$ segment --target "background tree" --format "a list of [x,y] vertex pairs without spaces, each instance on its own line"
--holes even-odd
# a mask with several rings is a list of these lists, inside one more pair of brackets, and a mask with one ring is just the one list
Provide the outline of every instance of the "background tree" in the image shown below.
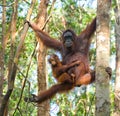
[[104,1],[97,0],[97,35],[96,48],[97,46],[96,53],[96,110],[95,115],[98,116],[109,116],[110,114],[110,99],[109,94],[110,96],[109,89],[109,78],[110,78],[108,74],[107,74],[105,70],[109,65],[110,47],[110,31],[109,27],[110,19],[110,11],[111,1],[109,0],[102,0]]
[[5,41],[6,27],[6,21],[5,23],[6,19],[6,9],[5,4],[6,6],[6,0],[2,0],[2,4],[4,5],[2,9],[3,13],[2,14],[2,32],[0,44],[1,48],[0,46],[0,106],[1,108],[2,98],[3,92],[3,88],[4,74],[4,53],[5,49],[3,48],[5,48],[4,43],[5,45]]
[[[6,35],[7,35],[7,38],[10,37],[10,51],[11,51],[9,55],[9,60],[8,71],[8,75],[6,75],[8,79],[8,88],[6,92],[6,93],[2,99],[2,101],[0,109],[0,116],[7,115],[6,112],[7,105],[10,97],[12,93],[14,87],[14,83],[16,75],[18,61],[20,54],[21,49],[25,38],[26,33],[28,29],[28,25],[25,25],[23,29],[23,32],[20,37],[21,39],[20,44],[19,44],[17,49],[15,52],[15,45],[16,35],[17,31],[16,33],[17,24],[16,26],[17,18],[18,2],[19,1],[14,0],[13,5],[12,3],[13,9],[11,10],[13,10],[11,18],[11,21],[9,25],[8,31]],[[29,19],[32,12],[31,13],[34,4],[31,4],[30,10],[29,10],[27,18]],[[5,48],[7,46],[4,46],[5,45],[3,44],[2,43],[2,47],[3,45],[5,50]],[[3,43],[7,41],[5,41],[5,39]],[[5,29],[3,28],[2,28],[3,30]],[[4,60],[3,58],[2,61]],[[34,3],[33,1],[32,3]],[[3,5],[4,7],[4,4]]]
[[[46,48],[40,39],[38,37],[37,41],[38,39],[37,56],[37,70],[38,78],[37,76],[38,80],[38,95],[43,89],[44,91],[47,87],[47,83],[46,70]],[[49,1],[50,0],[41,0],[40,3],[40,5],[38,9],[38,13],[36,21],[36,24],[42,29],[44,29],[44,27],[47,17],[46,19],[47,15],[47,8]],[[43,116],[49,116],[49,102],[47,101],[43,102],[45,103],[39,104],[38,109],[38,116],[43,115],[41,116],[45,115]]]
[[116,73],[115,88],[115,111],[114,116],[119,116],[120,114],[120,82],[119,84],[120,80],[120,34],[119,36],[120,30],[120,22],[119,24],[120,18],[120,4],[117,0],[116,2],[115,15],[115,30],[116,44]]

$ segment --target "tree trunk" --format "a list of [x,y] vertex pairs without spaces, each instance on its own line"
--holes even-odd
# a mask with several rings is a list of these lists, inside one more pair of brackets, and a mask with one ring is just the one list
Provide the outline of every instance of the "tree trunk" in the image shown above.
[[2,2],[3,6],[2,11],[2,37],[0,43],[0,47],[1,45],[0,50],[0,106],[1,108],[2,99],[3,91],[3,87],[4,73],[4,49],[5,51],[4,42],[5,38],[6,26],[6,22],[5,24],[6,18],[6,9],[5,4],[6,6],[6,0],[3,0]]
[[116,23],[115,28],[116,42],[116,74],[115,89],[115,109],[114,116],[120,116],[120,2],[116,4],[118,5],[117,6],[115,10]]
[[[38,42],[37,51],[37,58],[38,66],[37,70],[38,76],[38,94],[43,90],[45,90],[47,86],[46,81],[46,59],[45,61],[46,57],[46,48],[40,39],[41,38],[37,38]],[[38,9],[39,11],[37,16],[37,20],[36,22],[38,26],[42,29],[44,26],[46,20],[47,14],[47,12],[48,0],[41,0],[40,5]],[[39,106],[38,111],[38,116],[49,116],[49,101],[45,101],[44,103],[40,104],[39,104],[38,108]]]
[[110,0],[102,0],[104,1],[98,0],[97,3],[97,38],[96,45],[97,43],[96,56],[96,110],[95,115],[98,116],[109,116],[110,114],[110,107],[109,90],[109,76],[105,70],[109,65],[110,46],[110,37],[109,26],[110,16],[109,18],[110,4],[111,4]]

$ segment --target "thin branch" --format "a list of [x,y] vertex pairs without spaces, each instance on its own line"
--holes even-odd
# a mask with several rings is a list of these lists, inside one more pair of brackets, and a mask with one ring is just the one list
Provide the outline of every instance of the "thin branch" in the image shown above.
[[[20,107],[17,108],[20,114],[20,116],[23,116],[21,110],[18,108]],[[13,116],[14,116],[14,115],[13,114]]]
[[[15,63],[18,63],[18,59],[20,55],[20,52],[22,48],[24,41],[25,38],[29,27],[27,23],[26,23],[23,28],[23,30],[20,36],[20,40],[21,40],[18,46],[15,57]],[[36,0],[32,0],[31,6],[27,14],[26,20],[30,20],[30,19],[34,5]]]
[[[29,82],[28,85],[29,97],[30,95],[30,89],[31,85],[29,81],[27,80]],[[27,113],[28,109],[27,111],[28,106],[27,108],[28,104],[27,102],[26,109],[26,116],[27,116]]]
[[22,98],[23,93],[27,79],[29,70],[32,62],[32,58],[34,57],[35,53],[35,48],[30,58],[30,60],[27,70],[26,75],[23,77],[25,77],[22,88],[19,100],[16,107],[14,112],[13,115],[16,113],[17,108],[18,108]]
[[49,21],[52,15],[52,10],[53,12],[54,5],[56,1],[57,0],[53,0],[50,10],[50,14],[45,22],[44,26],[41,28],[43,31],[46,25]]
[[31,4],[26,0],[22,0],[25,2],[29,5]]

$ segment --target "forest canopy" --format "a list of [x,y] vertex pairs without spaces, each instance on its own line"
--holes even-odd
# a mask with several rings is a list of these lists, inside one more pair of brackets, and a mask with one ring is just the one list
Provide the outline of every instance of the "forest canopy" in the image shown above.
[[[92,38],[89,54],[90,68],[95,69],[100,66],[98,60],[99,60],[101,64],[106,60],[108,65],[112,68],[112,74],[111,78],[107,83],[104,79],[106,79],[106,74],[102,73],[101,69],[97,68],[100,72],[100,74],[96,73],[96,74],[104,76],[102,85],[107,84],[108,89],[109,87],[108,94],[110,97],[109,112],[111,115],[116,114],[120,115],[119,98],[119,93],[120,89],[119,85],[120,71],[119,72],[120,64],[120,55],[119,18],[119,13],[120,9],[119,3],[115,0],[111,2],[108,0],[106,4],[101,5],[101,8],[98,3],[101,0],[36,0],[2,0],[0,3],[0,33],[1,37],[0,42],[0,116],[14,115],[15,116],[33,115],[34,116],[38,115],[45,116],[49,115],[54,116],[75,116],[73,115],[80,116],[82,115],[87,116],[94,116],[97,104],[96,101],[96,89],[99,86],[96,86],[96,82],[89,85],[83,85],[79,87],[76,87],[69,92],[61,94],[57,94],[56,96],[42,104],[28,103],[24,101],[24,98],[33,94],[37,94],[43,90],[45,90],[55,84],[57,83],[53,76],[50,64],[49,65],[48,59],[50,55],[55,53],[61,60],[62,58],[61,54],[55,50],[47,49],[34,32],[29,26],[26,22],[26,20],[34,22],[43,30],[51,36],[51,37],[61,41],[61,35],[65,29],[72,29],[78,35],[82,32],[91,21],[97,16],[97,26],[101,24],[106,21],[108,25],[101,25],[101,30],[97,30],[95,34]],[[101,36],[99,32],[100,31],[104,33],[106,28],[103,27],[108,26],[107,29],[110,31],[107,32],[108,36],[108,43],[104,45],[99,43],[97,43],[98,37],[97,35]],[[107,46],[108,45],[111,47],[106,51],[110,51],[109,55],[107,56],[102,54],[104,50],[103,48]],[[101,52],[97,51],[99,44],[101,47]],[[95,58],[100,58],[104,55],[104,59],[101,60]],[[101,22],[99,15],[103,16]],[[104,16],[109,17],[107,21]],[[106,13],[105,15],[100,12]],[[106,1],[103,0],[103,4]],[[98,92],[99,96],[101,96]],[[104,92],[102,95],[104,96]],[[102,8],[99,10],[97,9]]]

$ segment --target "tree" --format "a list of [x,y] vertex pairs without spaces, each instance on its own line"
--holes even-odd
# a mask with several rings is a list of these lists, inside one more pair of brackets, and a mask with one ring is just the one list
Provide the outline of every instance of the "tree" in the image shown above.
[[[38,81],[38,94],[43,90],[45,90],[47,86],[46,77],[46,59],[45,61],[46,57],[46,48],[42,42],[39,38],[37,38],[38,42],[37,57],[38,69],[37,67]],[[38,9],[38,13],[36,22],[38,26],[42,29],[44,27],[47,15],[47,8],[49,0],[41,0],[40,5]],[[45,103],[39,104],[40,109],[39,107],[38,110],[38,116],[42,115],[47,116],[49,115],[49,102],[47,101],[43,102]]]
[[115,21],[116,19],[115,25],[115,29],[116,43],[116,73],[115,88],[115,109],[114,116],[119,116],[120,114],[120,22],[119,24],[120,18],[120,3],[118,2],[116,7],[115,10]]
[[95,115],[98,116],[109,116],[110,114],[110,107],[109,90],[109,78],[110,78],[108,74],[107,74],[105,70],[109,65],[110,46],[110,35],[109,26],[110,18],[109,14],[111,2],[110,0],[106,0],[100,1],[102,0],[97,0],[97,32],[97,38],[96,45],[97,43],[96,56],[96,110]]
[[0,47],[1,45],[0,50],[0,106],[1,108],[2,99],[3,91],[3,87],[4,73],[4,58],[5,44],[5,39],[6,25],[5,21],[6,19],[6,9],[5,4],[6,6],[6,0],[2,0],[2,2],[4,5],[2,11],[3,11],[2,16],[2,37],[0,43]]
[[[0,49],[3,50],[5,49],[8,38],[10,37],[10,49],[9,60],[8,71],[8,75],[6,75],[8,79],[8,87],[6,92],[1,101],[0,112],[0,116],[7,115],[6,113],[6,109],[9,102],[9,99],[12,93],[14,88],[14,84],[17,71],[17,67],[20,55],[24,41],[28,28],[28,26],[26,23],[23,27],[23,31],[21,32],[20,39],[20,43],[18,45],[17,50],[16,47],[15,42],[16,38],[17,28],[17,18],[18,14],[17,16],[18,10],[18,0],[14,0],[14,2],[12,4],[12,15],[8,30],[6,34],[5,35],[6,35],[4,40],[3,41],[2,46],[4,46],[4,49]],[[31,2],[31,6],[29,10],[28,9],[28,13],[26,19],[29,20],[31,16],[33,7],[34,5],[34,1],[36,0],[34,0]],[[1,59],[3,61],[4,59],[5,58]],[[8,27],[5,25],[4,25],[4,26]],[[4,28],[1,29],[4,30]],[[4,1],[3,3],[5,3]],[[4,33],[2,34],[4,35]]]

